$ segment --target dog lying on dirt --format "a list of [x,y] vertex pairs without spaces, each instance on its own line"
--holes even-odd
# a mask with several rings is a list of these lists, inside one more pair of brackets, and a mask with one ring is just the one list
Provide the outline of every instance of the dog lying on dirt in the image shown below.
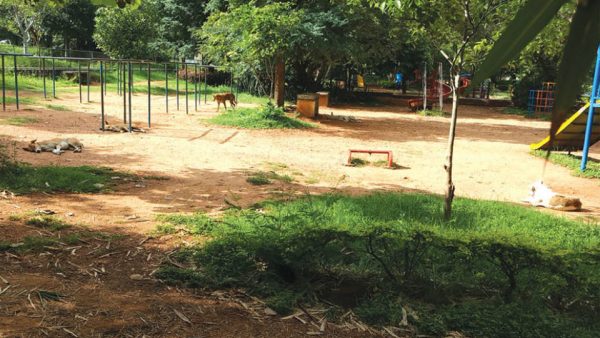
[[[129,132],[129,128],[128,124],[113,124],[109,123],[109,121],[105,119],[104,124],[104,130],[106,131],[117,132],[122,133]],[[132,123],[132,132],[137,132],[146,133],[146,130],[138,123]]]
[[45,141],[38,142],[37,139],[32,140],[24,149],[24,150],[37,153],[46,152],[51,152],[57,155],[59,155],[67,150],[71,150],[76,153],[82,152],[83,145],[78,139],[74,138],[68,138],[64,139],[53,139]]
[[227,109],[226,102],[227,101],[231,102],[230,103],[231,107],[236,107],[237,103],[236,96],[232,93],[221,93],[213,95],[213,101],[217,101],[218,105],[217,111],[219,111],[221,103],[224,105],[225,109]]
[[529,196],[524,200],[534,206],[540,206],[551,209],[563,211],[580,211],[582,207],[582,204],[579,198],[565,196],[552,191],[551,188],[546,185],[541,180],[533,183],[530,189]]

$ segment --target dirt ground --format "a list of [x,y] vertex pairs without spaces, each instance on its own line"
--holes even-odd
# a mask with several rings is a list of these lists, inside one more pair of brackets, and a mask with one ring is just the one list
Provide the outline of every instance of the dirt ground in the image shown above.
[[[57,137],[78,137],[86,146],[81,154],[68,153],[58,156],[49,153],[35,154],[18,150],[17,159],[34,164],[79,165],[105,166],[139,175],[138,181],[117,186],[114,192],[99,194],[37,194],[0,199],[0,230],[10,242],[39,231],[14,220],[14,216],[38,209],[51,209],[70,223],[83,225],[91,231],[107,233],[112,236],[92,236],[76,248],[61,246],[40,254],[20,256],[6,254],[0,260],[0,337],[41,336],[90,337],[94,336],[153,337],[288,337],[319,333],[324,336],[363,337],[374,333],[327,324],[322,333],[305,314],[303,321],[269,316],[260,302],[241,293],[204,293],[168,287],[153,279],[152,273],[178,245],[185,245],[185,239],[148,237],[156,225],[155,216],[160,213],[190,212],[200,210],[212,213],[221,211],[230,203],[245,206],[260,200],[288,195],[337,191],[364,193],[381,190],[443,193],[445,176],[443,168],[449,122],[446,117],[427,117],[416,115],[403,106],[339,106],[320,110],[323,115],[352,115],[358,122],[346,122],[324,118],[316,122],[318,128],[307,130],[245,130],[209,125],[201,120],[216,115],[216,104],[202,101],[197,112],[190,98],[188,115],[182,98],[179,112],[175,110],[175,97],[170,98],[170,114],[164,113],[164,97],[152,97],[152,128],[145,134],[102,133],[100,129],[98,94],[94,93],[95,102],[78,104],[78,94],[65,94],[58,99],[17,111],[0,112],[0,119],[15,116],[36,117],[38,122],[22,126],[0,125],[0,134],[17,141],[20,147],[33,138],[40,140]],[[460,107],[455,156],[455,179],[457,196],[521,203],[532,181],[543,178],[554,190],[581,198],[585,209],[575,217],[600,217],[600,181],[571,176],[568,170],[529,155],[529,144],[544,137],[549,123],[499,113],[498,108]],[[350,148],[392,150],[399,169],[393,170],[370,166],[353,168],[344,165]],[[293,177],[294,181],[257,187],[245,182],[248,175],[257,170],[273,171]],[[114,123],[123,118],[122,98],[112,93],[106,97],[108,117]],[[145,123],[147,96],[135,95],[133,121]],[[61,301],[47,301],[39,297],[38,290],[51,290],[66,295]],[[591,157],[600,160],[600,145],[591,148]],[[48,110],[44,104],[61,104],[65,109]],[[383,159],[373,154],[369,160]],[[130,275],[140,275],[142,279],[132,279]]]

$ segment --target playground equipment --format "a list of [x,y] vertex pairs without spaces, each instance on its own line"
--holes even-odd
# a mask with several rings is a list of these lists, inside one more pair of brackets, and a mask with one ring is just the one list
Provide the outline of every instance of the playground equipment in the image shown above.
[[552,111],[554,105],[555,83],[553,82],[543,82],[542,85],[542,89],[538,90],[530,90],[528,100],[528,111],[529,115],[533,115],[535,113],[548,113]]
[[392,151],[386,150],[364,150],[350,149],[349,151],[349,155],[347,163],[348,166],[352,165],[352,154],[355,153],[366,153],[370,155],[373,154],[383,154],[387,155],[387,168],[393,168],[393,155]]
[[[434,99],[441,97],[442,100],[448,97],[452,92],[452,88],[448,85],[444,83],[440,80],[435,79],[435,75],[427,81],[427,83],[425,87],[427,95],[426,96],[427,101],[432,103]],[[428,102],[427,107],[424,107],[425,99],[423,98],[416,98],[408,100],[408,104],[410,109],[414,112],[420,108],[426,108],[433,106]],[[470,84],[470,80],[466,77],[461,77],[459,86],[457,90],[459,94],[463,92]]]
[[[174,92],[169,87],[169,73],[174,72],[176,81],[176,96],[177,110],[179,110],[180,93],[178,73],[182,70],[185,77],[191,74],[204,74],[204,103],[207,104],[207,72],[219,67],[199,64],[193,61],[160,63],[146,60],[134,60],[99,58],[40,56],[28,54],[0,53],[0,77],[2,81],[2,109],[6,111],[7,101],[7,83],[6,72],[12,72],[14,79],[14,90],[16,109],[20,111],[19,74],[32,74],[43,78],[43,98],[48,99],[47,77],[51,79],[51,98],[56,98],[56,79],[61,74],[67,74],[76,77],[79,88],[79,102],[83,103],[82,87],[84,83],[87,87],[87,102],[90,103],[90,83],[94,81],[94,75],[100,85],[100,110],[101,116],[100,129],[105,130],[105,110],[104,97],[108,94],[107,87],[107,74],[113,73],[117,83],[116,93],[123,97],[123,123],[128,124],[129,132],[133,131],[132,120],[132,97],[134,90],[134,67],[138,64],[140,73],[145,70],[147,77],[147,125],[151,128],[152,96],[152,71],[163,71],[165,75],[165,85],[164,92],[166,113],[169,113],[169,94]],[[196,76],[193,84],[194,106],[197,111],[202,95],[201,76]],[[187,115],[189,111],[188,97],[190,93],[187,79],[185,79],[185,110]],[[20,66],[18,60],[28,59],[24,64],[32,65],[38,62],[38,67],[26,66]],[[56,67],[56,63],[68,64],[66,66]],[[188,70],[188,66],[194,66],[194,71]],[[229,85],[233,88],[233,76]],[[7,65],[8,61],[12,61],[12,65]],[[72,63],[76,63],[76,67],[72,67]],[[47,62],[51,65],[48,69]]]
[[600,140],[600,116],[594,116],[597,108],[600,108],[600,104],[599,100],[600,94],[600,46],[597,52],[597,57],[594,74],[592,90],[590,97],[590,101],[565,121],[562,124],[558,129],[555,135],[554,142],[550,144],[550,136],[537,143],[531,144],[530,148],[534,150],[540,149],[570,151],[583,150],[580,170],[585,171],[587,165],[589,150],[588,148]]

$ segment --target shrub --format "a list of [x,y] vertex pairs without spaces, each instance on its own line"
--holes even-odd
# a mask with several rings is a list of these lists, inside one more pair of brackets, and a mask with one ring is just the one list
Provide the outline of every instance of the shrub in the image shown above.
[[247,108],[231,109],[209,120],[209,122],[220,125],[237,127],[251,129],[292,129],[311,128],[315,125],[294,118],[288,117],[282,108],[275,107],[272,102],[269,102],[261,108]]

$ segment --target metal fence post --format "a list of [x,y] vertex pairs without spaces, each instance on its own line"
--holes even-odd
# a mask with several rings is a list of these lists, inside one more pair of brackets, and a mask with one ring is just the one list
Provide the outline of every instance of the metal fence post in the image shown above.
[[42,67],[43,85],[43,91],[44,99],[47,99],[47,94],[46,77],[45,62],[45,58],[42,58]]
[[91,65],[90,67],[91,61],[88,61],[87,68],[86,82],[87,86],[87,101],[89,104],[90,100],[90,91],[91,73]]
[[188,103],[188,64],[186,63],[184,64],[185,74],[185,78],[184,76],[185,84],[185,98],[186,114],[188,114],[188,108],[189,110]]
[[52,88],[53,98],[56,98],[56,91],[55,74],[55,60],[53,57],[52,62]]
[[17,55],[13,55],[14,69],[14,79],[15,83],[16,103],[16,107],[18,111],[19,109],[19,98],[18,79],[17,59]]
[[5,76],[5,55],[2,55],[1,58],[2,86],[2,101],[3,109],[5,112],[6,108],[6,95]]
[[81,62],[82,61],[78,60],[78,80],[79,94],[79,98],[81,104],[82,102],[82,92],[81,69]]
[[133,76],[133,72],[131,62],[128,62],[128,95],[129,99],[128,114],[128,124],[129,124],[128,128],[130,133],[132,132],[132,93],[133,85],[132,87]]
[[105,117],[104,100],[105,90],[102,84],[102,82],[104,79],[104,74],[103,63],[104,62],[100,61],[100,71],[101,91],[100,95],[101,107],[101,127],[100,129],[104,131],[105,121]]
[[166,62],[164,66],[165,78],[165,97],[166,113],[168,113],[168,98],[169,94],[168,83],[168,65]]
[[148,63],[147,72],[148,80],[148,128],[152,127],[151,126],[151,65],[152,64]]

